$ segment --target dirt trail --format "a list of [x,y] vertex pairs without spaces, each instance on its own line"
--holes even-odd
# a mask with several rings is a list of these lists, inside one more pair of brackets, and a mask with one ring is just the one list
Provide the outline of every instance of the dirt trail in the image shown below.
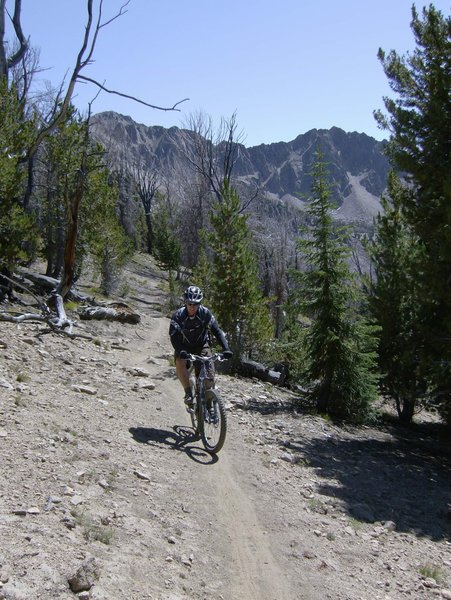
[[[232,458],[237,451],[233,440],[239,437],[239,432],[233,430],[235,424],[230,420],[226,448],[213,458],[204,451],[200,441],[188,442],[186,455],[197,459],[190,461],[188,481],[179,486],[178,491],[189,508],[200,506],[200,512],[193,515],[199,527],[206,523],[212,524],[214,530],[209,532],[204,546],[199,548],[199,552],[222,564],[221,578],[228,577],[230,581],[222,582],[224,598],[237,598],[249,600],[290,600],[295,597],[303,598],[289,588],[288,582],[271,551],[270,544],[265,527],[259,520],[255,511],[255,500],[248,495],[241,485],[241,477],[246,475],[245,468],[240,475]],[[173,423],[173,428],[181,435],[190,436],[189,416],[184,409],[182,399],[182,388],[173,373],[161,383],[161,389],[168,403],[161,415],[166,419],[169,413],[168,423],[161,424],[161,430]],[[169,320],[159,319],[151,326],[152,342],[162,348],[164,357],[172,353],[168,338]],[[237,456],[235,461],[243,469],[242,458]],[[211,556],[212,544],[218,557]],[[192,482],[198,487],[193,491]],[[173,468],[181,468],[179,463]]]
[[[420,439],[395,430],[341,429],[314,416],[291,411],[292,393],[256,381],[218,375],[218,388],[227,401],[229,426],[225,446],[214,459],[192,437],[189,416],[184,409],[181,389],[171,362],[172,351],[168,337],[168,317],[160,312],[162,276],[147,262],[132,264],[129,276],[130,302],[143,318],[139,325],[82,321],[76,330],[93,338],[71,340],[43,332],[42,324],[0,324],[0,600],[168,600],[427,600],[451,598],[451,529],[446,510],[451,496],[451,458],[442,441],[439,452],[434,451],[436,440],[426,434]],[[86,591],[74,593],[68,580],[92,558],[97,570]]]
[[229,546],[229,552],[232,557],[232,570],[235,578],[231,581],[230,598],[247,598],[251,600],[290,600],[295,597],[302,598],[290,589],[287,581],[271,550],[269,538],[265,527],[259,520],[255,511],[255,502],[245,493],[240,485],[240,476],[233,467],[227,453],[220,457],[219,466],[213,470],[210,476],[217,490],[217,502],[219,522],[224,532],[225,541]]

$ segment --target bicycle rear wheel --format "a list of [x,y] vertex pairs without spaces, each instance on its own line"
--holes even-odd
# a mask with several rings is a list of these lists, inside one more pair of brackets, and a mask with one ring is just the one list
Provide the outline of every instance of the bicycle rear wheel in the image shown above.
[[223,401],[215,389],[210,389],[205,391],[205,401],[203,418],[200,419],[199,425],[202,442],[207,451],[214,454],[220,451],[224,444],[227,430],[227,418],[225,406]]

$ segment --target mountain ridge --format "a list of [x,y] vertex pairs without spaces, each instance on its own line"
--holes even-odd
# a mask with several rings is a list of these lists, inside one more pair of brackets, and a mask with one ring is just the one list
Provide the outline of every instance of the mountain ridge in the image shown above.
[[[372,225],[374,217],[381,209],[380,198],[385,191],[387,178],[390,168],[388,159],[384,154],[385,142],[376,140],[364,133],[349,133],[337,127],[329,129],[312,129],[288,142],[276,142],[247,147],[238,143],[238,152],[233,171],[233,179],[241,192],[258,190],[263,202],[258,203],[258,211],[265,210],[265,203],[275,203],[286,208],[288,215],[292,209],[301,210],[308,198],[312,184],[311,171],[316,149],[321,147],[328,170],[333,198],[337,206],[334,216],[338,219],[368,227]],[[94,139],[102,143],[114,161],[141,162],[146,168],[156,170],[161,180],[169,181],[174,188],[180,187],[174,183],[188,178],[192,167],[188,157],[193,151],[195,132],[174,126],[168,129],[158,125],[149,126],[135,122],[130,116],[108,111],[93,115],[91,125]],[[266,206],[270,213],[275,207]]]

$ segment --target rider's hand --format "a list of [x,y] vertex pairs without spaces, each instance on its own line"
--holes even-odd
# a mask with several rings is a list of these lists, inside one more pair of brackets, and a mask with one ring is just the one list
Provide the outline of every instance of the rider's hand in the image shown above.
[[222,352],[222,356],[226,359],[228,359],[232,357],[233,356],[233,352],[229,350],[225,350]]
[[181,350],[179,353],[179,358],[184,359],[188,359],[188,354],[185,350]]

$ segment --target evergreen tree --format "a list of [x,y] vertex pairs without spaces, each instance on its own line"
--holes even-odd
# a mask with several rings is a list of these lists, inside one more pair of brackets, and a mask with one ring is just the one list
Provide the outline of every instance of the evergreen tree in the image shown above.
[[18,262],[31,260],[38,239],[33,217],[25,212],[22,201],[27,173],[23,161],[28,146],[31,142],[34,134],[34,122],[24,119],[23,108],[17,97],[14,85],[9,90],[4,79],[0,79],[0,268],[6,272],[12,272]]
[[175,276],[181,261],[181,245],[179,240],[176,236],[174,226],[168,206],[163,198],[157,194],[157,203],[152,217],[153,225],[153,254],[159,267],[168,272],[169,286],[169,290],[171,298],[171,305],[175,305]]
[[[281,329],[280,337],[275,339],[273,343],[268,349],[266,362],[279,365],[278,371],[280,368],[285,383],[298,382],[303,380],[306,365],[308,361],[306,335],[311,321],[303,315],[298,298],[297,289],[293,286],[290,290],[286,302],[280,307],[284,317],[283,326]],[[297,273],[294,273],[296,279]]]
[[[89,137],[88,122],[77,114],[71,106],[66,119],[43,142],[39,156],[40,167],[37,176],[37,191],[33,199],[41,231],[44,255],[47,260],[47,274],[59,278],[63,271],[69,231],[68,223],[73,217],[73,198],[78,192],[82,195],[76,219],[74,279],[81,274],[85,257],[89,254],[93,260],[94,269],[100,277],[100,291],[109,296],[118,284],[121,269],[132,250],[131,244],[126,238],[116,212],[119,196],[118,187],[103,164],[104,150],[101,146],[92,142]],[[83,180],[80,187],[80,175]]]
[[208,256],[206,234],[205,230],[202,230],[199,234],[202,244],[198,251],[198,259],[192,275],[195,282],[202,290],[205,298],[212,298],[213,282],[214,279],[213,274],[214,272],[212,263]]
[[209,279],[209,302],[221,326],[227,335],[231,347],[238,359],[241,354],[249,354],[271,338],[272,326],[268,309],[259,287],[259,280],[256,260],[251,247],[252,238],[247,222],[247,216],[243,214],[239,195],[226,178],[220,189],[220,199],[213,203],[210,218],[212,230],[205,235],[212,258]]
[[299,305],[312,321],[306,336],[308,363],[304,374],[312,389],[312,397],[320,412],[357,421],[363,421],[368,415],[369,408],[376,396],[375,355],[374,330],[357,311],[362,300],[347,262],[349,250],[346,244],[347,229],[334,225],[331,215],[332,205],[330,200],[331,190],[327,180],[327,173],[322,154],[317,151],[313,171],[312,195],[307,210],[310,223],[303,228],[305,236],[297,242],[307,269],[297,274]]
[[377,111],[375,117],[391,134],[387,149],[395,167],[406,175],[415,192],[404,200],[403,211],[422,248],[417,258],[416,273],[420,287],[419,300],[423,327],[420,359],[421,367],[429,382],[444,417],[451,423],[451,230],[451,96],[451,17],[445,17],[431,5],[423,10],[421,19],[413,6],[411,27],[415,37],[416,47],[407,57],[401,57],[393,50],[387,56],[383,50],[379,50],[379,57],[392,89],[397,95],[396,99],[384,99],[388,117]]
[[421,397],[425,394],[425,382],[420,371],[419,358],[421,343],[421,323],[419,289],[416,269],[422,248],[418,243],[418,239],[405,219],[403,208],[409,200],[405,198],[413,192],[403,185],[395,174],[391,173],[388,184],[388,191],[391,202],[384,198],[382,200],[384,211],[376,219],[376,229],[374,238],[367,246],[374,270],[374,279],[370,287],[370,309],[380,328],[378,353],[380,370],[382,374],[380,383],[382,392],[394,400],[400,421],[404,424],[410,424]]
[[79,240],[79,245],[86,245],[86,250],[92,257],[95,270],[100,276],[100,291],[108,297],[118,286],[120,279],[120,274],[125,263],[132,253],[133,249],[132,241],[126,238],[125,233],[120,223],[116,210],[119,193],[117,185],[111,182],[109,172],[104,168],[99,167],[90,174],[81,218],[81,234]]
[[[39,168],[36,174],[37,190],[33,198],[33,203],[37,214],[43,242],[42,252],[47,262],[46,274],[59,279],[63,268],[67,229],[68,213],[71,195],[75,188],[86,141],[86,123],[76,113],[72,106],[66,119],[53,131],[43,143],[39,155]],[[82,247],[79,243],[79,252],[77,268],[80,272],[82,260]]]

